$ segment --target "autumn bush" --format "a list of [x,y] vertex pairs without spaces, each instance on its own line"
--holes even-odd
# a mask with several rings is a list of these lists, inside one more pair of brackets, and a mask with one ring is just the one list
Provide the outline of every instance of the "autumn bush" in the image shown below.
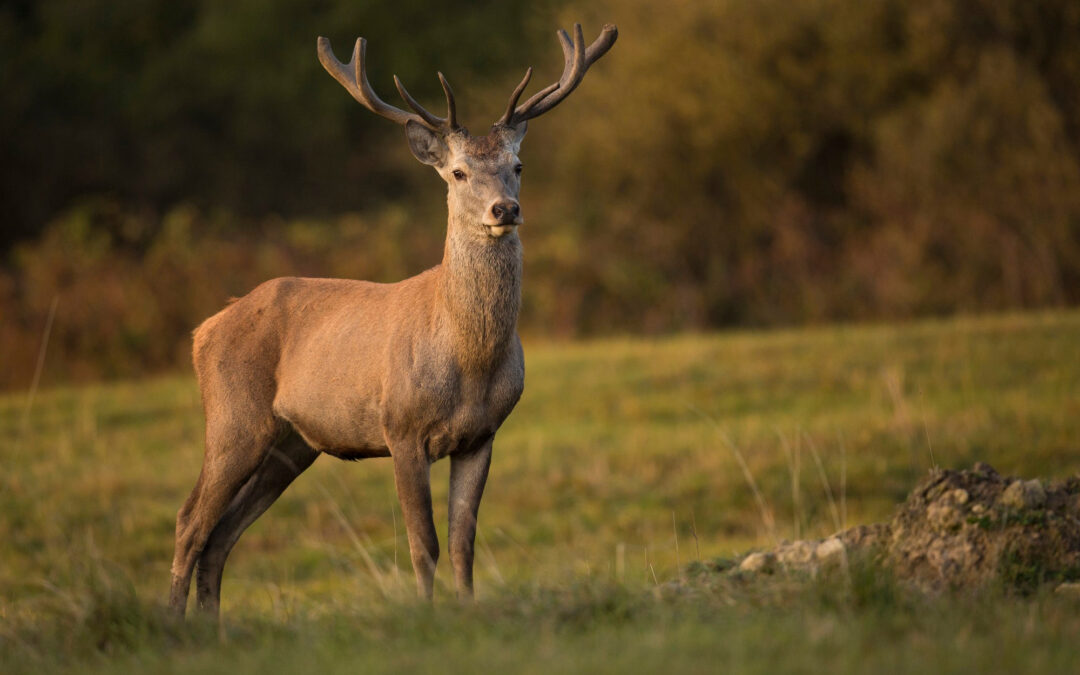
[[[907,317],[1073,305],[1080,301],[1080,7],[1068,0],[786,1],[547,1],[524,9],[494,9],[490,2],[456,12],[331,3],[309,12],[293,0],[165,8],[165,3],[54,2],[0,10],[1,53],[20,65],[21,79],[0,93],[0,196],[12,207],[0,243],[0,387],[25,386],[30,380],[53,299],[58,299],[45,373],[57,379],[125,375],[183,365],[190,332],[204,317],[265,279],[292,273],[395,281],[439,262],[443,233],[442,183],[410,158],[398,131],[362,109],[320,70],[314,55],[314,35],[326,30],[343,56],[345,36],[369,35],[374,88],[390,96],[390,69],[397,68],[424,101],[441,95],[432,71],[442,67],[458,88],[461,117],[481,134],[528,63],[537,66],[534,86],[557,79],[562,65],[550,27],[581,21],[591,38],[605,21],[619,25],[620,40],[568,102],[534,124],[523,147],[526,277],[522,327],[528,333],[568,337],[604,333],[644,333]],[[90,35],[79,28],[89,21],[102,30]]]

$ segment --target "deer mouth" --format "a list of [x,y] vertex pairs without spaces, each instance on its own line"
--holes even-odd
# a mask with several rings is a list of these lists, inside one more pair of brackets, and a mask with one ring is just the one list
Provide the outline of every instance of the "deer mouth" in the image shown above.
[[499,238],[511,232],[516,230],[519,224],[517,223],[503,223],[505,224],[487,225],[488,234],[494,238]]

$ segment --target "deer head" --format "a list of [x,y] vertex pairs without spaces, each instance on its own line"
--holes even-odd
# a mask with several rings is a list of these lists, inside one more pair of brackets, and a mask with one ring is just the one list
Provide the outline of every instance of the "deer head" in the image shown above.
[[518,154],[529,120],[549,111],[569,95],[582,80],[589,66],[610,49],[617,37],[617,28],[610,24],[604,26],[599,37],[589,47],[585,46],[581,26],[576,23],[573,40],[563,29],[557,32],[565,61],[563,74],[558,81],[542,89],[522,104],[517,105],[532,75],[531,66],[512,94],[505,112],[486,136],[474,137],[457,122],[454,93],[442,73],[437,73],[447,101],[447,115],[444,119],[427,111],[410,95],[395,74],[394,81],[399,94],[413,112],[402,110],[382,101],[371,87],[366,74],[366,39],[358,38],[349,64],[343,64],[334,57],[328,38],[318,37],[319,59],[328,72],[360,103],[376,114],[404,125],[410,149],[419,161],[433,167],[448,185],[448,204],[452,220],[482,236],[499,238],[513,231],[524,222],[518,198],[522,168]]

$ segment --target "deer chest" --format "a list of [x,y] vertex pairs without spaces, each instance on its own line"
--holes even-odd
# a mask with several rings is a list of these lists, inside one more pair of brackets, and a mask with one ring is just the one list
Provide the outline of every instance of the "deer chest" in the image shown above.
[[520,397],[524,384],[524,365],[519,346],[515,346],[504,358],[487,371],[464,372],[453,364],[435,364],[426,368],[419,368],[387,397],[383,419],[388,438],[403,438],[422,445],[432,461],[460,451],[468,450],[491,437],[510,413]]

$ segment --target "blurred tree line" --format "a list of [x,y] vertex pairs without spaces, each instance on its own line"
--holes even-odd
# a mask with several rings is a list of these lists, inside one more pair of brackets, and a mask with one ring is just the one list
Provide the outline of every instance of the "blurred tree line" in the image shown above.
[[546,6],[481,0],[465,10],[454,3],[301,2],[297,0],[19,0],[0,7],[0,49],[6,72],[0,111],[0,188],[7,218],[0,246],[37,234],[49,219],[87,196],[106,196],[129,209],[140,209],[155,217],[181,201],[242,216],[335,214],[364,205],[401,201],[412,192],[399,162],[387,164],[386,157],[400,149],[400,135],[363,110],[325,74],[315,55],[316,35],[327,35],[346,62],[359,31],[372,41],[370,75],[386,99],[395,94],[390,74],[397,72],[417,95],[439,93],[435,69],[471,80],[489,78],[519,67],[518,45],[541,36],[526,23]]
[[376,91],[391,101],[393,71],[426,103],[442,101],[434,71],[443,70],[456,88],[463,121],[479,134],[498,116],[526,64],[538,67],[532,90],[559,77],[562,59],[551,29],[581,21],[590,40],[605,21],[619,24],[620,40],[567,102],[532,125],[523,151],[526,266],[524,330],[565,335],[695,329],[1066,305],[1080,302],[1080,4],[1072,0],[854,0],[576,1],[452,4],[236,0],[226,3],[144,0],[49,0],[0,6],[0,49],[7,77],[0,95],[0,189],[5,219],[0,236],[0,351],[11,366],[0,370],[0,386],[26,384],[52,298],[60,298],[48,361],[54,378],[131,374],[185,363],[190,331],[201,319],[266,278],[293,273],[394,281],[438,262],[445,216],[441,182],[409,156],[399,129],[360,108],[321,68],[315,56],[315,35],[327,35],[344,61],[357,34],[369,37],[369,73]]

